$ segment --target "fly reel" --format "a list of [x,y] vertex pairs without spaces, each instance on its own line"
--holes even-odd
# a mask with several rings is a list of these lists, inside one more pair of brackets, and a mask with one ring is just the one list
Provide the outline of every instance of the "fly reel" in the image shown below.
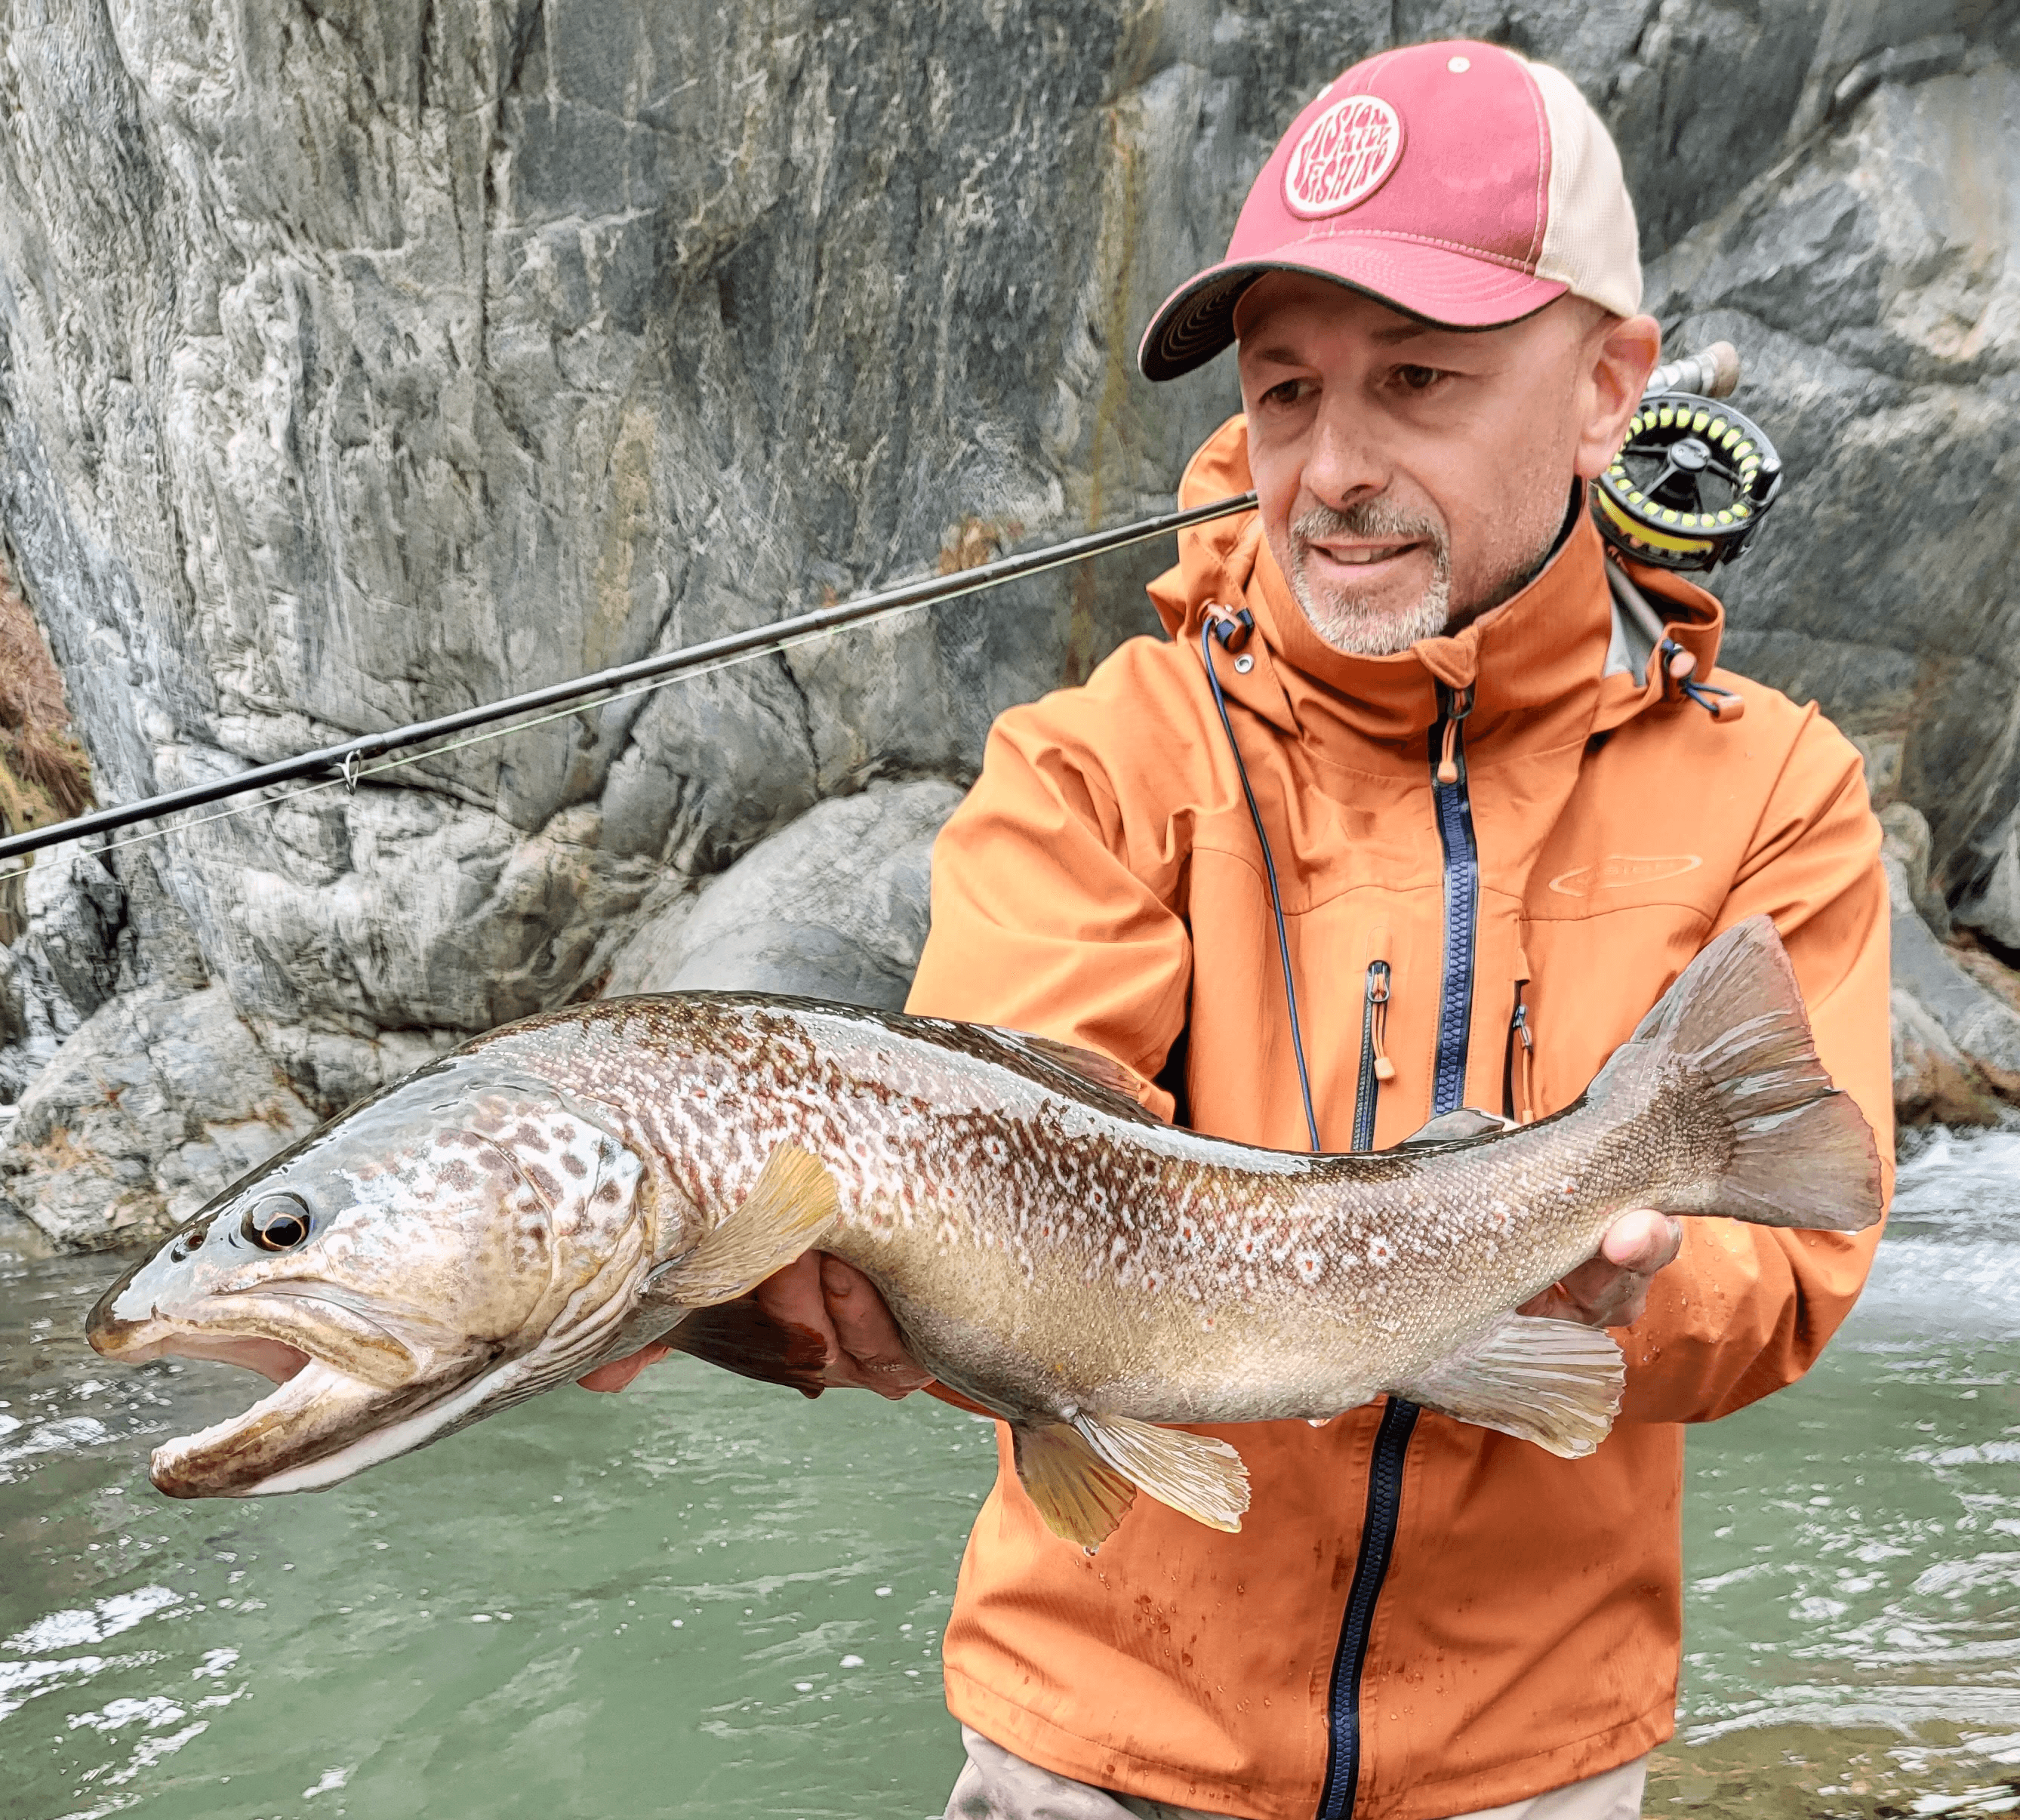
[[1738,558],[1779,492],[1784,476],[1781,460],[1765,434],[1748,418],[1716,398],[1738,380],[1738,357],[1723,343],[1702,354],[1659,369],[1631,423],[1620,451],[1591,490],[1593,508],[1600,532],[1619,549],[1635,560],[1672,570],[1704,572]]

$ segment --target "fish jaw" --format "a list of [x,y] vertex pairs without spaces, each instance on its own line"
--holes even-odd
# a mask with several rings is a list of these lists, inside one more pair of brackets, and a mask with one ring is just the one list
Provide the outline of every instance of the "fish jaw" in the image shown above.
[[258,1371],[275,1387],[241,1414],[156,1448],[150,1460],[150,1479],[163,1494],[180,1499],[256,1495],[288,1477],[400,1420],[402,1411],[441,1401],[482,1371],[486,1360],[473,1360],[445,1386],[439,1360],[423,1375],[420,1360],[403,1353],[406,1368],[388,1371],[387,1358],[364,1354],[368,1376],[296,1342],[336,1339],[349,1355],[342,1326],[315,1326],[316,1311],[289,1306],[307,1297],[206,1298],[220,1307],[186,1309],[174,1316],[111,1314],[102,1302],[87,1331],[91,1345],[104,1357],[133,1365],[166,1357],[227,1363]]

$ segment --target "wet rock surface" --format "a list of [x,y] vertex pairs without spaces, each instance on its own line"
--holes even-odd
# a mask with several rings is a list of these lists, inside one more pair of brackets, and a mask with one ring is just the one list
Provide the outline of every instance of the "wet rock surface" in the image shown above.
[[[793,1],[725,13],[680,0],[233,10],[43,0],[0,13],[0,540],[56,657],[101,800],[121,801],[761,621],[877,583],[1164,505],[1186,453],[1237,402],[1226,363],[1159,389],[1133,376],[1135,336],[1168,289],[1222,248],[1251,175],[1297,107],[1342,64],[1393,40],[1477,32],[1562,64],[1614,124],[1640,208],[1651,302],[1679,346],[1728,335],[1749,362],[1741,405],[1768,425],[1794,477],[1757,550],[1726,577],[1734,665],[1824,707],[1862,744],[1878,796],[1923,818],[1916,903],[1932,943],[1954,921],[1992,965],[2020,946],[2020,609],[2007,578],[2020,510],[2020,13],[1990,0],[1728,6],[1716,0],[1100,5],[1069,0],[841,13]],[[644,695],[96,860],[112,897],[57,856],[27,885],[38,906],[0,958],[0,1099],[82,1066],[91,1025],[214,993],[191,1024],[257,1052],[318,1114],[464,1035],[628,977],[844,988],[888,1003],[917,946],[916,868],[876,842],[787,864],[799,819],[885,784],[964,786],[995,711],[1067,681],[1151,619],[1139,586],[1168,555],[1157,548]],[[1949,1012],[1942,950],[1905,986],[1908,1106],[2004,1088],[2000,1023]],[[165,1151],[146,1192],[165,1208],[185,1191]],[[779,839],[779,870],[733,874]]]

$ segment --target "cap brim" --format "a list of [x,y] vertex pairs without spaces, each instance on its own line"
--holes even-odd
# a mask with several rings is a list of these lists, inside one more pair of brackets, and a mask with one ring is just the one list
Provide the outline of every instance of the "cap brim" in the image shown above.
[[1139,369],[1153,382],[1180,376],[1211,360],[1235,341],[1233,317],[1241,296],[1259,277],[1273,271],[1298,271],[1332,280],[1436,325],[1457,329],[1485,329],[1518,321],[1568,292],[1568,285],[1448,249],[1385,235],[1334,234],[1296,243],[1273,257],[1225,262],[1202,272],[1176,290],[1153,318],[1139,347]]

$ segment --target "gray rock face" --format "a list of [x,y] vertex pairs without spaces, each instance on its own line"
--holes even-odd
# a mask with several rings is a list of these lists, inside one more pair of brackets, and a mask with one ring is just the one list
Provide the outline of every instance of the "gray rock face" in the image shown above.
[[2020,1103],[2020,1009],[1979,979],[1936,939],[1922,912],[1917,878],[1927,841],[1916,842],[1913,811],[1890,810],[1883,859],[1890,881],[1894,1075],[1897,1113],[1906,1121],[1978,1124],[2000,1122],[2000,1102]]
[[928,931],[931,841],[962,793],[942,780],[921,780],[822,802],[782,832],[761,842],[695,895],[678,898],[649,915],[612,963],[605,995],[693,990],[763,990],[901,1010]]
[[0,1197],[56,1240],[84,1249],[155,1237],[198,1209],[224,1185],[318,1123],[314,1114],[258,1045],[220,986],[184,995],[156,985],[108,1000],[69,1038],[20,1102],[8,1148],[0,1151]]
[[[1735,661],[1837,715],[1867,749],[1877,788],[1927,818],[1928,892],[1993,941],[2014,945],[2020,608],[2005,578],[2019,524],[2020,12],[1983,0],[1168,0],[738,9],[642,0],[358,0],[314,10],[10,0],[0,31],[0,536],[58,658],[104,798],[121,800],[758,622],[979,550],[1104,523],[1165,503],[1185,455],[1237,401],[1228,364],[1154,390],[1133,376],[1135,336],[1169,288],[1221,249],[1251,176],[1296,107],[1344,63],[1397,38],[1484,33],[1565,66],[1615,124],[1640,204],[1652,303],[1682,343],[1731,334],[1749,360],[1742,405],[1768,422],[1795,476],[1757,552],[1730,576]],[[905,939],[736,932],[685,947],[711,880],[815,808],[889,779],[968,780],[995,711],[1081,675],[1119,638],[1152,624],[1139,584],[1168,557],[1155,550],[624,700],[127,849],[122,889],[148,870],[194,959],[177,990],[220,990],[304,1104],[322,1112],[459,1036],[592,990],[629,954],[784,978],[802,942],[812,972],[888,999]],[[0,1095],[11,1095],[111,1001],[57,965],[90,893],[50,889],[41,925],[10,952],[0,991]],[[131,964],[114,992],[154,989]]]

